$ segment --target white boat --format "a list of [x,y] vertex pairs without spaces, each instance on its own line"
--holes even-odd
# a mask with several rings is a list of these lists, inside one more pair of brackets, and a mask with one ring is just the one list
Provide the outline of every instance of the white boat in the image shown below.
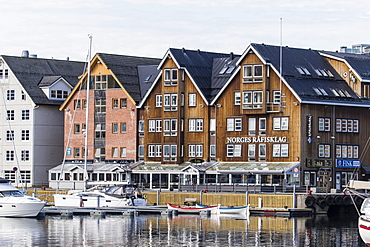
[[203,207],[191,206],[183,206],[167,203],[167,206],[169,210],[175,210],[179,213],[197,213],[210,211],[211,214],[218,214],[218,210],[219,206],[207,206]]
[[36,217],[40,212],[44,206],[45,206],[46,202],[30,196],[28,196],[23,193],[18,189],[9,183],[9,181],[3,178],[0,178],[0,217]]
[[[237,214],[244,215],[248,217],[250,215],[249,208],[249,204],[248,206],[234,207],[230,207],[220,206],[218,209],[218,213],[221,214]],[[204,205],[196,204],[197,207],[202,207],[200,208],[209,207],[209,206]]]
[[358,221],[359,232],[362,239],[367,246],[370,246],[370,198],[366,198],[363,202],[360,210],[361,214]]
[[147,200],[143,197],[146,195],[141,194],[137,189],[130,185],[126,183],[122,183],[114,185],[103,184],[97,185],[91,189],[85,191],[81,190],[72,190],[67,193],[69,194],[53,194],[54,202],[56,207],[64,207],[77,208],[81,207],[90,208],[96,208],[105,207],[116,208],[132,206],[146,206]]

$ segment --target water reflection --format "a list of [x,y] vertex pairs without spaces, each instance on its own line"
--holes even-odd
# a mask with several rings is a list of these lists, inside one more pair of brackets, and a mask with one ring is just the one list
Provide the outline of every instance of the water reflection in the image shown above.
[[0,218],[0,240],[1,246],[190,246],[289,246],[365,246],[359,236],[357,226],[357,218],[329,218],[325,216],[319,216],[312,218],[257,217],[252,216],[248,219],[237,217],[222,216],[202,217],[195,215],[181,215],[170,217],[148,215],[133,217],[108,215],[104,218],[89,216],[74,216],[73,218],[55,217],[48,216],[43,219],[22,219]]

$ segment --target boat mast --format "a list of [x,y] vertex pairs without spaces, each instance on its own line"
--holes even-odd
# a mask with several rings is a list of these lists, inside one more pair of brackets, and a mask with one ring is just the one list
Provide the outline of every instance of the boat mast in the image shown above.
[[90,81],[90,76],[91,56],[92,40],[92,36],[90,33],[88,36],[90,40],[89,46],[88,59],[88,67],[86,91],[86,107],[85,126],[85,138],[84,161],[84,191],[86,191],[87,187],[88,176],[87,169],[87,165],[88,145],[88,127],[89,107],[89,101]]

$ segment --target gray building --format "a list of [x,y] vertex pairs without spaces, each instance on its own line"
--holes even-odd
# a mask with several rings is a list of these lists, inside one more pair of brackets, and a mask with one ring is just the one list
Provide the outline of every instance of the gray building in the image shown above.
[[10,180],[16,185],[26,183],[28,187],[47,185],[48,179],[48,169],[60,164],[63,159],[64,139],[64,120],[63,112],[58,111],[60,106],[78,81],[78,76],[83,74],[85,63],[66,60],[44,59],[33,56],[28,56],[28,52],[23,52],[21,57],[1,55],[0,60],[0,171],[0,176]]

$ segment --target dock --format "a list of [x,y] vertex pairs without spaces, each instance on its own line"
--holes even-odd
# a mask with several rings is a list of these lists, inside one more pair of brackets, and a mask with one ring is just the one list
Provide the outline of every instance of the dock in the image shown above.
[[312,216],[313,212],[314,211],[310,208],[270,208],[267,207],[263,208],[251,208],[249,209],[250,213],[250,215],[263,216],[273,216],[292,217],[307,217]]

